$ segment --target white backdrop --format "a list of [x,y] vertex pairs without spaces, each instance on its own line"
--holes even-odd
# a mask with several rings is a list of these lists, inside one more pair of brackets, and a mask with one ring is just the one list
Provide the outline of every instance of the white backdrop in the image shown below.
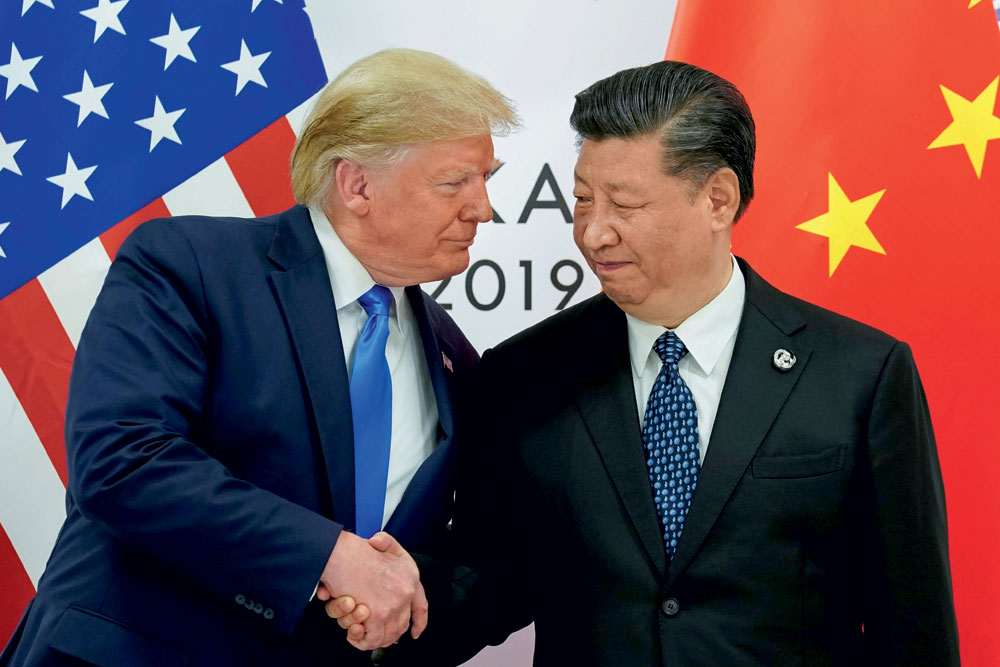
[[[526,223],[518,223],[528,202],[553,202],[557,199],[548,177],[533,200],[532,193],[547,164],[568,210],[572,211],[572,174],[576,156],[573,134],[568,123],[575,93],[597,80],[622,69],[663,59],[676,2],[643,0],[557,0],[553,1],[507,0],[503,5],[437,0],[369,0],[358,3],[306,0],[327,71],[331,78],[354,60],[383,48],[404,47],[434,51],[481,75],[516,103],[525,128],[518,134],[496,140],[496,155],[507,163],[489,182],[491,202],[504,223],[483,223],[471,252],[473,272],[455,277],[438,295],[439,302],[452,304],[452,315],[480,351],[553,313],[569,291],[557,289],[550,276],[553,266],[568,259],[581,268],[580,273],[565,263],[555,280],[569,287],[582,275],[582,282],[567,305],[597,293],[600,286],[579,255],[563,212],[553,205],[529,209]],[[534,633],[529,628],[513,636],[503,647],[488,648],[468,664],[475,667],[530,665]],[[494,262],[504,276],[504,297],[489,311],[475,307],[467,295],[467,286],[480,306],[491,306],[499,294],[498,273],[484,261]],[[526,308],[526,276],[531,273],[530,309]]]
[[[583,281],[570,304],[598,292],[598,281],[585,266],[572,241],[571,228],[558,208],[533,208],[525,223],[517,223],[547,163],[568,209],[572,210],[572,172],[575,160],[574,136],[568,125],[574,94],[591,83],[618,70],[663,59],[676,2],[652,2],[648,0],[560,0],[544,3],[528,0],[509,0],[500,8],[490,3],[448,2],[441,0],[371,0],[361,3],[306,1],[327,71],[331,78],[354,60],[386,47],[406,47],[434,51],[481,75],[515,102],[525,127],[518,134],[496,140],[496,155],[507,164],[490,181],[489,192],[493,206],[504,222],[482,224],[471,252],[473,264],[486,259],[497,263],[505,278],[504,298],[491,311],[474,308],[466,294],[467,273],[453,279],[438,296],[440,302],[453,304],[452,314],[480,351],[550,314],[567,294],[553,286],[549,274],[556,263],[568,259],[582,267]],[[498,296],[498,281],[495,269],[482,265],[474,271],[473,297],[486,307]],[[547,178],[535,200],[551,203],[556,197]],[[531,310],[525,308],[526,261],[531,261]],[[577,272],[566,265],[557,278],[563,285],[572,285]]]

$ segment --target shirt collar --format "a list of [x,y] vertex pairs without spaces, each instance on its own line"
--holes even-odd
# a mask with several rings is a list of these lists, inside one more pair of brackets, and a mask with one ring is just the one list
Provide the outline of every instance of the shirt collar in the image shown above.
[[[733,271],[727,286],[710,302],[691,315],[673,330],[684,344],[694,362],[705,376],[711,374],[726,345],[735,333],[741,320],[745,297],[745,278],[733,257]],[[640,320],[626,313],[631,363],[636,376],[642,376],[656,339],[667,330],[665,327]]]
[[[310,205],[309,212],[316,235],[321,247],[338,311],[356,305],[360,308],[356,301],[376,284],[364,266],[342,242],[322,209]],[[390,322],[394,313],[402,334],[407,333],[409,305],[405,295],[405,288],[396,286],[387,286],[394,298],[394,304],[390,312]]]

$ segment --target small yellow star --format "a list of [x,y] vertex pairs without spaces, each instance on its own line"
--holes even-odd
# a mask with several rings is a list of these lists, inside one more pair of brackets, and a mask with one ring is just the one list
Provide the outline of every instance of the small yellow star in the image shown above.
[[970,2],[968,6],[968,8],[972,8],[973,7],[981,2],[981,0],[970,0]]
[[1000,139],[1000,119],[993,114],[997,96],[999,77],[997,77],[972,101],[967,100],[944,86],[940,87],[952,117],[953,121],[928,147],[928,149],[959,145],[963,144],[978,178],[980,179],[985,156],[987,142],[993,139]]
[[867,220],[885,192],[885,189],[854,201],[850,201],[831,173],[828,175],[829,201],[829,212],[795,226],[798,229],[829,238],[829,275],[832,276],[849,249],[854,246],[885,255],[885,251],[867,225]]

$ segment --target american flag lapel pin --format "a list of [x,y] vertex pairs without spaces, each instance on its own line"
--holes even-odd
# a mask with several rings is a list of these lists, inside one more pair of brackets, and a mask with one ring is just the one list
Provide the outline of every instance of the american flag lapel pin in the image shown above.
[[441,354],[443,366],[450,372],[454,372],[453,364],[449,357],[442,351]]

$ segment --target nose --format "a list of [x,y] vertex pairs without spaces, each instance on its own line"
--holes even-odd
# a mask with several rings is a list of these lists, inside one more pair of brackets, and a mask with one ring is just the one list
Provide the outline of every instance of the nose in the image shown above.
[[463,208],[460,214],[461,220],[469,222],[486,222],[493,218],[493,210],[488,195],[484,179],[478,185],[471,194],[469,200]]
[[621,240],[607,216],[595,211],[582,215],[578,213],[574,217],[575,231],[580,244],[587,249],[596,251],[604,247],[616,245]]

